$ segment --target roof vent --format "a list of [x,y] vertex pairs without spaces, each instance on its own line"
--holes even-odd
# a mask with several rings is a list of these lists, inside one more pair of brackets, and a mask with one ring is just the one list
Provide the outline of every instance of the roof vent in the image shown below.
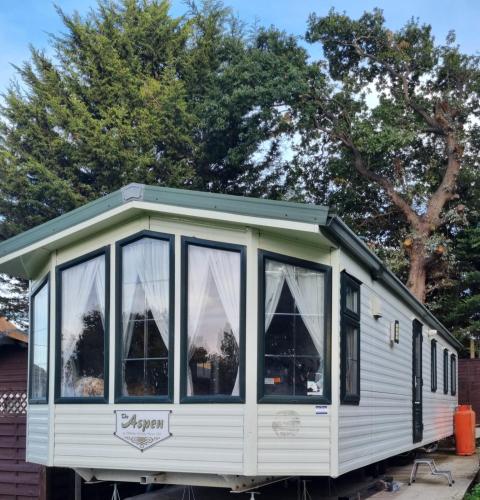
[[137,183],[131,183],[121,189],[123,202],[125,203],[132,200],[143,200],[144,196],[144,191],[145,185]]

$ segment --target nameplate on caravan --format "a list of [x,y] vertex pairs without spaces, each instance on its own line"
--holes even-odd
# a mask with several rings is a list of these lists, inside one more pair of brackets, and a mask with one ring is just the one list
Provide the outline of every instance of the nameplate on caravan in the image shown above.
[[142,451],[146,450],[159,442],[171,436],[169,429],[169,418],[171,411],[167,410],[115,410],[116,420],[116,430],[113,435]]

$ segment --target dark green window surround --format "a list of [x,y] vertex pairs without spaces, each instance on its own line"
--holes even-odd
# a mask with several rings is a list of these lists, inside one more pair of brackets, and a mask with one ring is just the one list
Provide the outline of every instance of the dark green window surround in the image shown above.
[[457,367],[456,356],[452,353],[450,360],[451,381],[451,394],[452,396],[456,395],[457,383]]
[[[29,345],[29,363],[28,398],[29,404],[48,404],[49,376],[49,361],[50,339],[50,286],[49,273],[47,276],[42,280],[38,286],[31,291],[30,300],[30,322]],[[46,291],[47,295],[47,305],[46,318],[47,324],[46,335],[47,341],[45,346],[46,350],[46,367],[44,376],[45,382],[45,387],[41,396],[34,394],[39,389],[35,386],[35,382],[41,374],[37,372],[41,369],[35,364],[36,338],[35,330],[37,326],[35,321],[36,311],[36,299],[39,293]]]
[[[109,391],[109,337],[110,295],[110,247],[107,246],[60,265],[56,267],[56,331],[55,356],[56,360],[55,365],[55,403],[105,404],[108,403]],[[105,293],[104,324],[103,329],[104,333],[103,350],[103,395],[85,396],[61,396],[62,372],[62,348],[62,272],[101,256],[104,256],[105,268]]]
[[[246,247],[239,245],[183,236],[181,240],[181,332],[180,403],[245,403],[245,333],[246,311]],[[209,250],[231,252],[239,255],[239,303],[234,306],[239,308],[238,329],[238,344],[235,339],[234,330],[223,330],[223,339],[221,343],[221,353],[209,352],[207,346],[198,346],[194,353],[189,353],[189,248],[193,246],[196,250],[205,249],[205,256],[209,259]],[[215,279],[211,281],[210,274],[214,272],[210,269],[207,273],[210,281],[208,292],[211,298],[218,299],[221,292]],[[204,314],[206,333],[210,334],[212,315]],[[227,316],[232,312],[227,313],[221,305],[221,300],[214,300],[217,312]],[[238,379],[238,395],[229,394],[225,391],[236,392]],[[239,360],[235,370],[235,357]],[[199,394],[188,395],[196,390]],[[198,318],[204,313],[200,309]],[[215,370],[221,375],[213,375]],[[197,318],[197,326],[200,327],[199,321]],[[231,387],[232,379],[235,387]],[[203,290],[207,294],[207,287]]]
[[[258,281],[259,285],[258,306],[258,403],[327,404],[331,404],[331,268],[324,265],[271,252],[259,250],[258,257]],[[266,291],[266,265],[268,260],[278,263],[284,263],[288,265],[314,271],[322,274],[324,278],[324,298],[323,303],[324,317],[323,330],[324,334],[323,365],[322,369],[323,383],[323,395],[292,395],[268,394],[265,388],[265,378],[267,374],[266,359],[265,303]],[[279,312],[279,316],[285,313]],[[293,316],[301,316],[300,313]]]
[[431,344],[431,391],[436,393],[437,389],[437,341],[434,339],[432,339]]
[[444,394],[448,394],[448,379],[449,381],[448,372],[448,357],[449,359],[448,353],[448,349],[444,349],[443,354],[443,368],[444,372],[443,373],[443,388]]
[[[116,242],[115,262],[116,270],[116,296],[115,300],[116,328],[115,396],[115,403],[164,403],[173,402],[174,364],[174,344],[175,288],[175,260],[174,239],[173,235],[144,230],[120,241]],[[123,319],[123,294],[122,290],[123,280],[123,249],[127,246],[145,238],[167,242],[169,246],[169,303],[168,322],[169,333],[168,345],[168,380],[167,385],[169,393],[161,395],[146,395],[136,396],[123,394],[124,378],[124,356]],[[144,349],[148,350],[148,346],[144,344]],[[148,331],[144,339],[148,338]],[[148,358],[148,353],[143,357]],[[148,364],[147,360],[142,364]]]
[[360,303],[360,298],[361,282],[343,271],[341,274],[341,367],[340,371],[341,375],[341,403],[345,404],[358,405],[360,401],[360,321],[361,314]]

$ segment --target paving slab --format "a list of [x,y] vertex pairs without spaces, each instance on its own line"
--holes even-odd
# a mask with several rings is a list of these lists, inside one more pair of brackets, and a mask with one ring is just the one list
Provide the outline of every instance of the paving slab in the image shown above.
[[383,491],[368,497],[373,500],[424,500],[428,499],[443,500],[461,500],[464,496],[479,471],[479,459],[478,452],[471,456],[456,456],[453,451],[432,453],[424,458],[434,458],[438,470],[451,470],[455,483],[449,488],[446,478],[439,476],[432,476],[429,467],[425,465],[419,466],[416,482],[408,486],[409,479],[413,464],[388,468],[388,475],[393,477],[400,485],[400,490],[396,492],[389,492]]

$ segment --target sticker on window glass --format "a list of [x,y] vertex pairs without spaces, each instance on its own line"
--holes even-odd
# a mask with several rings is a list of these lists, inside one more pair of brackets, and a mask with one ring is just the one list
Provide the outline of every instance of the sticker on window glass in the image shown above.
[[281,377],[272,377],[270,378],[265,378],[265,385],[271,385],[280,384],[281,382]]

